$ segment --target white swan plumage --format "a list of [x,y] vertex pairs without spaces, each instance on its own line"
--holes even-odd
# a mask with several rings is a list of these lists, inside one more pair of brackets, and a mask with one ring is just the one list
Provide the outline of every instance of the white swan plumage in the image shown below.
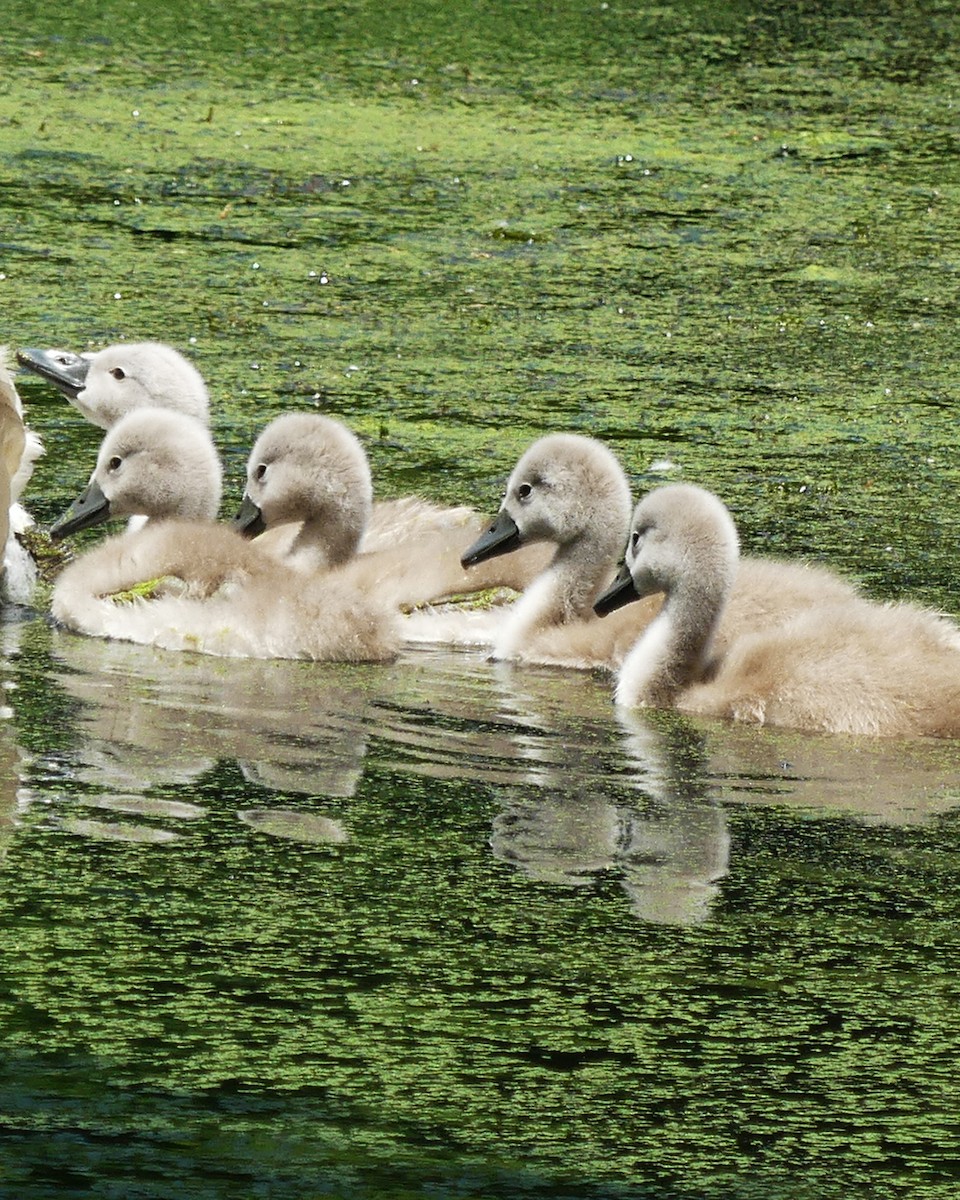
[[3,595],[14,603],[27,604],[32,599],[37,579],[37,569],[34,558],[18,538],[34,526],[34,520],[20,502],[37,460],[44,452],[40,437],[25,425],[23,406],[8,365],[7,347],[0,347],[0,542],[3,546]]

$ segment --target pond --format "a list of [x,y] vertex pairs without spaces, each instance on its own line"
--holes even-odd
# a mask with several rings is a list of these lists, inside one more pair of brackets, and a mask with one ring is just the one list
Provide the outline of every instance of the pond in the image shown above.
[[[76,637],[52,626],[42,589],[34,605],[3,611],[0,839],[0,1196],[45,1197],[547,1197],[685,1200],[835,1200],[861,1195],[946,1200],[958,1189],[960,745],[817,737],[616,708],[605,676],[491,664],[481,653],[407,649],[394,664],[362,666],[221,660]],[[910,598],[957,614],[956,312],[960,285],[960,28],[951,4],[723,4],[287,3],[76,3],[60,12],[13,0],[0,48],[0,286],[8,345],[89,348],[150,338],[176,344],[207,378],[231,515],[250,444],[271,416],[315,407],[344,419],[364,440],[382,496],[416,493],[494,513],[515,458],[541,432],[565,428],[603,438],[622,459],[637,494],[663,477],[704,483],[730,504],[747,550],[828,562],[880,598]],[[38,378],[17,377],[29,421],[47,444],[25,499],[42,528],[59,515],[89,477],[100,435]]]

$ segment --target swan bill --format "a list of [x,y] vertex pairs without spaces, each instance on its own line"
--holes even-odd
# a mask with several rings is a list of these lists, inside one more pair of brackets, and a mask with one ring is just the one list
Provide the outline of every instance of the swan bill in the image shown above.
[[242,499],[240,508],[232,522],[233,527],[247,538],[252,538],[265,532],[267,527],[261,510],[257,504],[245,493]]
[[83,356],[67,350],[28,348],[16,351],[16,358],[19,365],[53,384],[69,399],[75,399],[85,387],[91,361]]
[[505,510],[501,510],[492,526],[475,541],[461,556],[461,564],[464,568],[476,565],[494,557],[512,552],[523,544],[519,528],[511,516]]
[[110,502],[94,480],[84,492],[49,529],[49,537],[55,542],[89,527],[103,522],[111,518]]
[[616,577],[606,590],[596,599],[593,608],[597,616],[603,617],[632,602],[643,599],[637,588],[627,565],[622,564]]

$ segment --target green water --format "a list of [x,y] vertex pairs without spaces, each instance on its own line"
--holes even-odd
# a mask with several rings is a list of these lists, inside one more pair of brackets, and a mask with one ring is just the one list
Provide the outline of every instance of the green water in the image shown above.
[[[472,656],[409,655],[389,669],[205,662],[68,638],[28,611],[3,624],[3,870],[0,903],[0,1196],[49,1197],[631,1197],[661,1200],[948,1200],[958,1189],[958,756],[954,747],[881,746],[614,715],[606,680],[498,670]],[[723,493],[750,548],[822,559],[861,579],[876,596],[917,598],[957,614],[956,313],[960,283],[960,23],[949,3],[796,5],[572,3],[77,3],[65,7],[7,2],[0,46],[0,289],[9,345],[97,347],[119,339],[165,339],[190,354],[208,380],[233,511],[245,455],[258,429],[280,410],[318,405],[363,435],[382,495],[416,491],[493,511],[515,457],[541,431],[572,428],[609,440],[641,490],[658,459]],[[40,380],[20,379],[29,419],[48,445],[27,499],[41,522],[57,516],[86,481],[99,436]]]
[[[951,605],[952,540],[942,498],[956,487],[952,458],[953,316],[957,295],[956,55],[950,6],[868,10],[859,21],[829,4],[790,15],[735,6],[648,9],[486,6],[242,7],[193,6],[90,8],[76,4],[68,14],[26,11],[4,45],[2,217],[10,341],[101,345],[117,338],[162,337],[192,351],[219,401],[218,435],[235,474],[254,431],[279,408],[317,402],[366,434],[383,491],[412,487],[493,507],[500,479],[532,434],[561,424],[609,438],[640,482],[649,462],[667,456],[724,493],[757,545],[824,556],[866,576],[878,588]],[[54,425],[36,507],[51,517],[86,474],[63,461],[96,441],[31,380],[23,386],[37,423]]]

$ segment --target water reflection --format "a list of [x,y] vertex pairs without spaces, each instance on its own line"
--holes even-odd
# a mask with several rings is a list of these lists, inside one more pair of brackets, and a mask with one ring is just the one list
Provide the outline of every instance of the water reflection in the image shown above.
[[591,884],[600,872],[614,872],[637,917],[657,923],[688,925],[704,920],[728,866],[729,837],[723,812],[711,798],[703,740],[677,721],[661,721],[658,715],[630,714],[622,718],[628,732],[623,744],[616,736],[607,681],[588,687],[581,678],[562,671],[541,673],[498,664],[497,676],[506,709],[526,723],[526,731],[517,741],[526,768],[523,785],[507,789],[503,810],[494,820],[491,846],[496,856],[519,867],[531,878],[579,888]]
[[[479,654],[416,650],[387,667],[211,659],[80,637],[54,630],[50,635],[51,678],[73,705],[71,749],[35,763],[29,772],[34,787],[20,790],[21,805],[44,803],[58,826],[81,836],[168,844],[191,834],[209,812],[201,777],[227,760],[251,786],[233,810],[235,820],[256,835],[311,844],[342,845],[352,836],[349,804],[366,772],[385,771],[486,787],[495,807],[489,830],[490,853],[535,885],[583,891],[615,879],[631,912],[645,922],[694,926],[711,916],[731,865],[730,806],[755,803],[788,805],[898,824],[915,823],[960,804],[960,745],[815,737],[690,720],[676,713],[617,712],[611,703],[609,681],[587,674],[489,663]],[[12,814],[21,766],[11,724],[0,727],[8,786],[2,812]],[[157,794],[171,786],[186,789],[186,797]],[[8,641],[22,627],[6,626]]]
[[650,779],[652,809],[632,826],[630,867],[624,885],[632,896],[634,911],[644,919],[671,924],[694,924],[706,919],[729,865],[730,839],[725,813],[717,801],[709,768],[706,738],[675,714],[645,714],[620,710],[617,714],[624,736],[625,751],[629,761]]
[[[202,809],[147,799],[141,794],[160,785],[183,785],[193,782],[223,759],[236,761],[245,779],[269,791],[331,797],[352,796],[362,772],[366,741],[365,727],[368,704],[357,680],[325,679],[322,687],[307,663],[207,660],[205,656],[178,655],[118,642],[100,642],[54,630],[51,646],[57,681],[80,706],[76,721],[83,738],[75,756],[74,779],[105,794],[82,802],[132,812],[130,794],[137,796],[140,811],[151,806],[153,816],[183,819],[201,814]],[[237,814],[246,824],[262,832],[305,841],[344,842],[347,833],[339,823],[311,812],[249,809]]]
[[647,921],[689,925],[705,918],[727,864],[728,839],[723,813],[710,798],[710,783],[702,771],[702,744],[685,731],[680,738],[650,722],[642,739],[637,719],[626,756],[610,702],[609,681],[582,673],[490,663],[476,653],[413,652],[389,670],[377,688],[379,754],[387,763],[428,777],[466,779],[492,784],[500,810],[493,819],[489,846],[496,858],[515,867],[531,880],[571,888],[591,887],[606,873],[616,876],[634,912]]
[[[304,663],[219,660],[171,654],[122,643],[103,643],[54,630],[50,645],[58,683],[79,704],[75,727],[81,739],[72,756],[72,778],[85,786],[60,819],[65,828],[91,836],[168,841],[205,811],[200,804],[160,799],[152,794],[159,786],[191,784],[222,759],[235,760],[247,780],[274,793],[343,799],[355,794],[373,738],[378,764],[429,778],[466,779],[491,784],[498,806],[490,836],[492,854],[534,880],[576,889],[593,884],[601,873],[615,873],[635,914],[648,920],[687,924],[703,919],[726,867],[728,839],[722,810],[713,802],[703,766],[703,740],[633,723],[625,755],[605,681],[557,671],[520,671],[486,662],[480,655],[419,652],[375,672]],[[307,842],[344,842],[350,825],[311,807],[262,806],[238,809],[238,820],[260,833]],[[76,807],[110,810],[110,821],[77,814]]]
[[899,740],[822,736],[791,731],[702,722],[697,725],[705,732],[710,749],[709,764],[716,796],[725,803],[777,804],[850,814],[872,823],[913,826],[960,806],[960,741],[936,739]]
[[15,826],[18,798],[18,786],[23,768],[22,755],[16,741],[13,721],[3,719],[0,723],[0,862],[4,857]]

